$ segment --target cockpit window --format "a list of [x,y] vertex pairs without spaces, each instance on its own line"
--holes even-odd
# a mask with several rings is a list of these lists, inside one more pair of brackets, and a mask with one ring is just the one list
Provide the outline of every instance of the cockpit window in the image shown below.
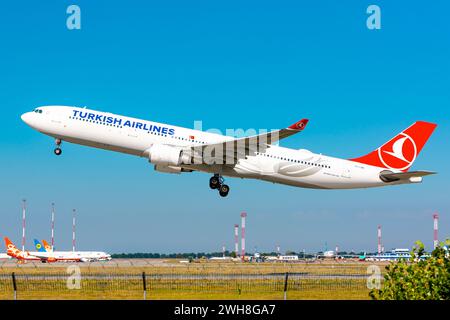
[[41,113],[42,115],[42,110],[40,109],[34,109],[33,112],[37,113]]

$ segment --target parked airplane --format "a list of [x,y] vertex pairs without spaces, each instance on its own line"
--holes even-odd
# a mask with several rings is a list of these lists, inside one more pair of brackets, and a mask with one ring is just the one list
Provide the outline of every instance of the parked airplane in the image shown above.
[[13,257],[11,257],[6,253],[0,253],[0,260],[5,259],[10,259]]
[[228,195],[230,188],[224,182],[223,176],[257,179],[299,187],[323,189],[343,189],[362,188],[414,183],[422,182],[422,177],[435,173],[427,171],[408,171],[437,125],[419,120],[374,151],[362,157],[346,160],[313,153],[305,149],[296,150],[273,145],[275,142],[300,132],[306,127],[308,120],[303,119],[287,128],[244,138],[236,138],[158,123],[84,108],[61,106],[43,106],[21,115],[22,120],[31,127],[40,132],[55,138],[56,146],[54,153],[61,156],[61,141],[125,153],[147,158],[157,171],[168,173],[177,173],[199,171],[213,174],[209,182],[210,189],[218,189],[220,195],[224,197]]
[[336,255],[335,251],[331,250],[328,250],[324,252],[323,255],[324,258],[335,258],[336,256]]
[[19,249],[12,243],[8,237],[4,238],[7,250],[8,255],[17,259],[20,261],[39,261],[44,262],[71,261],[87,262],[92,261],[98,261],[111,260],[111,256],[104,252],[78,251],[56,251],[52,252],[42,251],[32,251],[34,252],[23,251]]

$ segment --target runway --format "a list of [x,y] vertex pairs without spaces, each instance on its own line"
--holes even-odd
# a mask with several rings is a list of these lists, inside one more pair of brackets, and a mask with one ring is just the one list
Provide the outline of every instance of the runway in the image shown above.
[[148,267],[162,267],[166,266],[169,267],[184,266],[181,263],[173,261],[167,261],[167,259],[115,259],[108,261],[84,262],[64,262],[44,263],[37,261],[29,261],[22,264],[18,264],[16,259],[2,259],[0,262],[0,268],[13,267],[24,267],[43,268],[60,267],[64,267],[73,264],[79,265],[81,267]]

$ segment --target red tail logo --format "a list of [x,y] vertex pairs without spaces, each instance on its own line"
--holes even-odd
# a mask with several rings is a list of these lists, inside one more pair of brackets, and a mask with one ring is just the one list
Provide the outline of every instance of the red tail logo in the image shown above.
[[18,258],[23,257],[22,251],[16,248],[16,246],[9,240],[10,239],[6,237],[4,238],[7,250],[7,254],[13,257]]
[[309,120],[307,119],[303,119],[288,127],[290,129],[301,131],[305,128]]
[[353,161],[384,168],[406,172],[410,168],[428,139],[431,135],[437,125],[432,123],[418,121],[411,126],[376,150],[360,158],[350,159]]
[[398,169],[399,170],[404,170],[409,168],[417,157],[417,148],[415,143],[413,139],[409,136],[403,133],[402,133],[378,149],[378,154],[381,161],[386,168]]

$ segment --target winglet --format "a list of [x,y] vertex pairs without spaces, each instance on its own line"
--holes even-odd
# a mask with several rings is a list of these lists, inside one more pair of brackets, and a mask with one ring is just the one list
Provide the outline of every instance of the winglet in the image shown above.
[[303,119],[288,127],[290,129],[298,131],[302,131],[306,126],[309,120],[307,119]]

